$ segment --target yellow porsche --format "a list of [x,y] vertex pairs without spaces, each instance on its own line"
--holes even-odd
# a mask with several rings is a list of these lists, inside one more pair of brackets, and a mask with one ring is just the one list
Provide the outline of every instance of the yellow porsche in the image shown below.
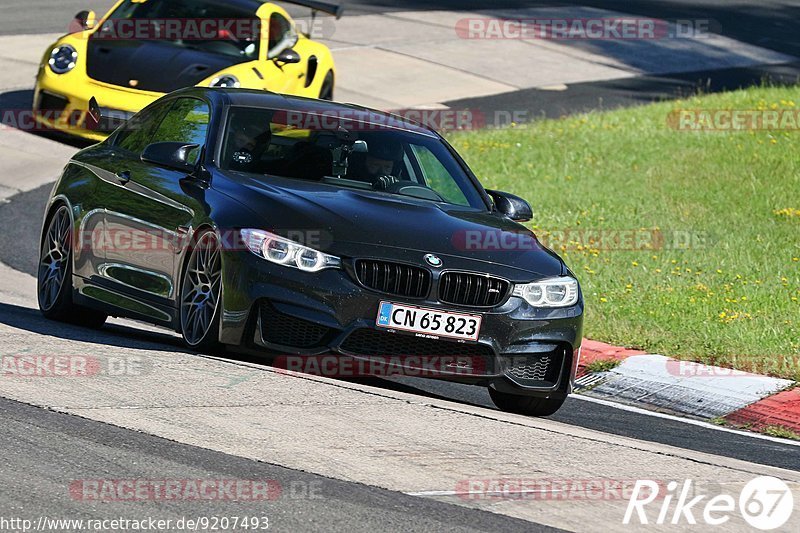
[[[120,0],[102,19],[97,20],[92,10],[77,14],[69,32],[48,48],[40,64],[34,95],[33,111],[39,125],[93,140],[101,140],[135,113],[165,94],[189,86],[248,88],[332,100],[337,76],[332,55],[326,46],[312,39],[314,31],[302,32],[286,10],[275,4],[261,0]],[[314,0],[283,0],[312,9],[312,27],[317,10],[340,18],[342,7]],[[99,107],[99,122],[96,111],[89,116],[89,104],[94,96]]]

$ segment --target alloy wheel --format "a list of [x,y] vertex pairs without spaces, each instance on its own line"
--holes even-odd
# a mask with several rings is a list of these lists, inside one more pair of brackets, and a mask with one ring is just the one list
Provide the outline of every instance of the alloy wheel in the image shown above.
[[51,219],[42,246],[38,275],[38,295],[40,307],[43,311],[49,311],[58,303],[58,299],[66,278],[69,267],[70,252],[72,244],[71,223],[67,207],[60,207]]
[[196,346],[202,343],[206,339],[213,324],[219,302],[221,282],[221,258],[217,239],[211,231],[202,235],[191,253],[188,263],[181,292],[181,326],[184,338],[189,345]]

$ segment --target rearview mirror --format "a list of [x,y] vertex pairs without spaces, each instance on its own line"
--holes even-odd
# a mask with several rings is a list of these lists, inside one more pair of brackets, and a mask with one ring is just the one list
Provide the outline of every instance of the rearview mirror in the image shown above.
[[278,55],[274,59],[274,61],[284,64],[296,64],[301,62],[301,57],[295,50],[290,48],[283,51]]
[[141,156],[143,162],[154,164],[159,166],[176,170],[185,171],[188,173],[195,169],[195,164],[189,162],[189,156],[193,150],[199,149],[199,145],[194,143],[170,142],[161,142],[148,145],[144,150]]
[[497,211],[503,214],[512,220],[520,222],[528,221],[533,218],[532,208],[528,202],[517,196],[509,193],[493,190],[486,190],[494,202]]
[[76,14],[74,18],[74,21],[77,26],[84,30],[89,30],[95,27],[96,21],[96,13],[92,10],[83,10]]

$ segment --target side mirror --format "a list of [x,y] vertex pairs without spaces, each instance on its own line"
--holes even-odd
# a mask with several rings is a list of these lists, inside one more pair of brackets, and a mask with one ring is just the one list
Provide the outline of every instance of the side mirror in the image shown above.
[[75,24],[83,30],[89,30],[95,27],[96,21],[96,13],[92,10],[83,10],[75,15],[74,20]]
[[283,51],[274,58],[275,62],[283,64],[296,64],[301,62],[301,58],[299,54],[293,49],[290,48]]
[[494,202],[497,211],[503,214],[512,220],[520,222],[528,221],[533,218],[532,208],[528,202],[518,196],[504,192],[492,190],[486,190]]
[[189,156],[192,151],[198,149],[200,145],[193,143],[171,142],[161,142],[148,145],[144,150],[141,156],[141,160],[146,163],[154,164],[162,167],[182,171],[191,172],[196,168],[195,164],[189,162]]

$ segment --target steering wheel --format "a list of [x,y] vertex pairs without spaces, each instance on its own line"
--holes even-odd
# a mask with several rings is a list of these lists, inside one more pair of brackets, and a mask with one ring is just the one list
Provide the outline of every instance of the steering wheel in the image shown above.
[[431,188],[408,180],[401,180],[392,184],[384,190],[388,192],[422,199],[440,202],[447,202],[438,192]]

